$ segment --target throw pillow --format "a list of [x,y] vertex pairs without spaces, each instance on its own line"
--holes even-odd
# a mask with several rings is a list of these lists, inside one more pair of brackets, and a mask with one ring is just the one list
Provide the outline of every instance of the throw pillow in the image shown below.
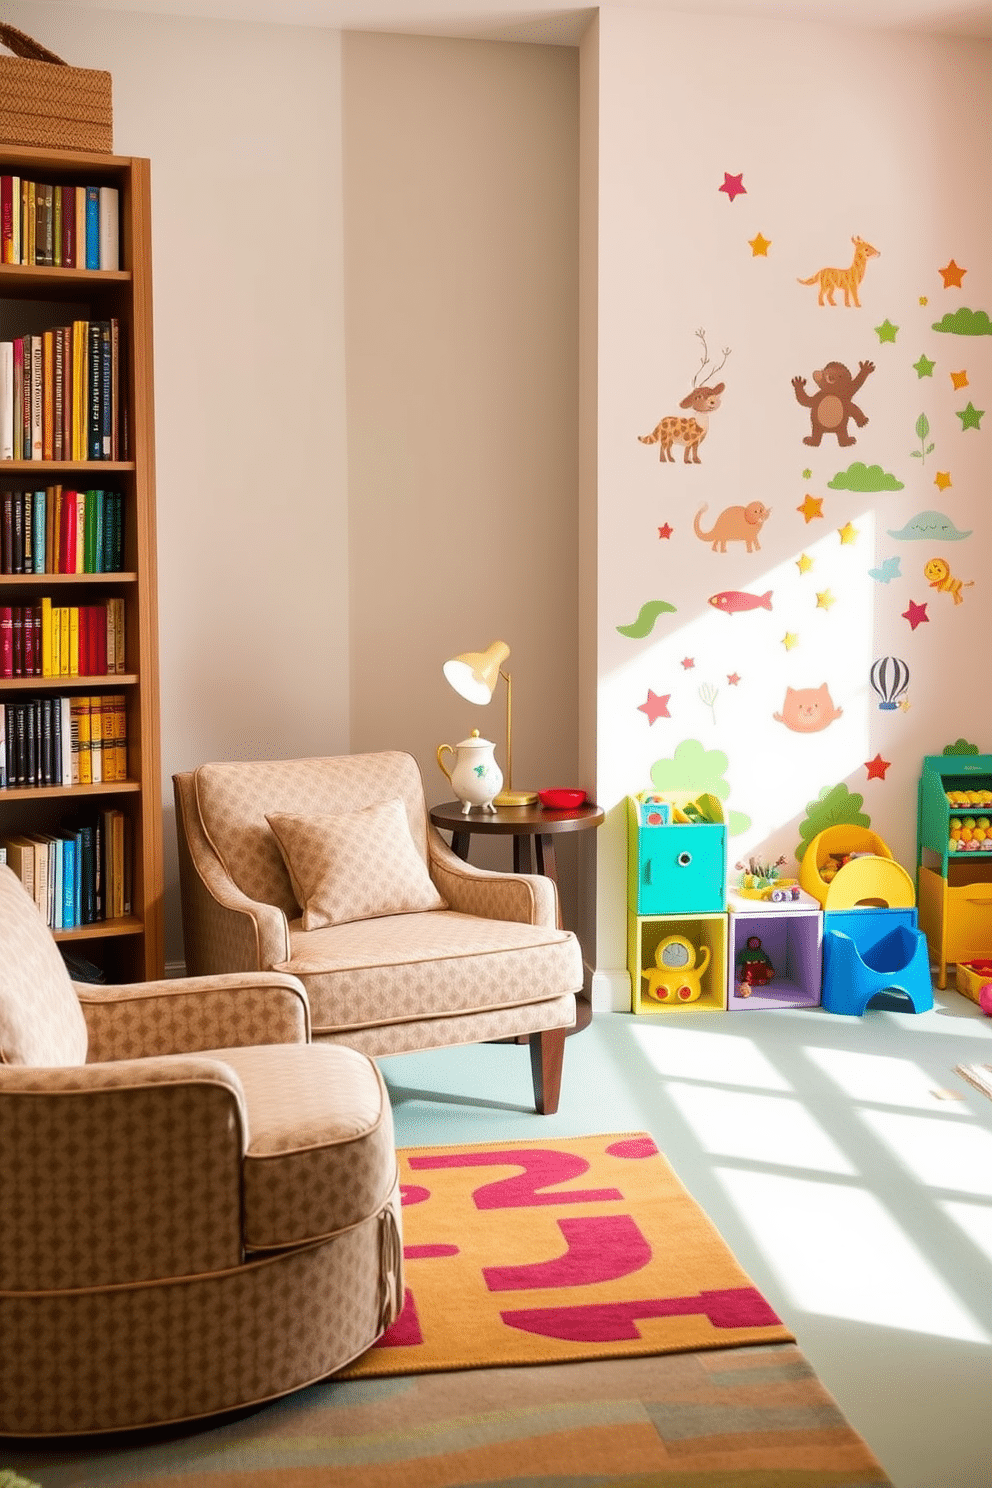
[[302,924],[305,931],[367,918],[447,908],[412,840],[406,810],[398,797],[354,812],[313,816],[273,814],[266,818],[277,840],[303,914]]

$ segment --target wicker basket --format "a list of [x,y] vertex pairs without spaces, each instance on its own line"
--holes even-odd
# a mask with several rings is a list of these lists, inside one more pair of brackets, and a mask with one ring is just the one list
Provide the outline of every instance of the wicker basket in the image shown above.
[[13,26],[0,22],[0,42],[16,55],[0,57],[0,143],[46,148],[111,153],[113,149],[111,76],[109,72],[73,67]]

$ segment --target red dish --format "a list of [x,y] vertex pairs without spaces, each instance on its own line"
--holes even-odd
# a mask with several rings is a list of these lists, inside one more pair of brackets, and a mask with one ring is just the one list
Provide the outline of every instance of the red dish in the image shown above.
[[538,793],[541,804],[545,807],[552,809],[573,809],[583,804],[586,800],[586,794],[584,790],[571,788],[555,788],[543,790]]

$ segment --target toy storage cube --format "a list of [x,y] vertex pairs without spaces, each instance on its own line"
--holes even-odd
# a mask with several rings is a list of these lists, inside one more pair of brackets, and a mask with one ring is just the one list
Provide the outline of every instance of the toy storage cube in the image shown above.
[[982,991],[992,986],[992,959],[985,958],[967,962],[959,962],[956,968],[955,981],[956,989],[975,1003],[980,1004]]
[[[732,1010],[755,1010],[817,1006],[820,1001],[823,916],[817,903],[807,894],[798,902],[779,904],[745,899],[732,893],[729,897],[727,1009]],[[762,985],[752,985],[746,993],[741,991],[738,958],[753,935],[758,937],[774,968],[774,977]]]
[[949,862],[946,879],[933,868],[921,866],[919,872],[919,911],[920,923],[927,936],[931,957],[936,967],[937,985],[942,989],[947,986],[947,965],[992,956],[992,862],[983,854],[979,857],[970,853],[966,860]]
[[[722,1011],[726,1005],[727,917],[725,913],[652,916],[645,917],[628,912],[628,964],[632,985],[632,1012],[637,1013],[677,1014],[679,1009]],[[658,952],[667,942],[669,950],[667,960],[659,967]],[[648,990],[653,985],[656,996]]]
[[719,911],[725,909],[726,877],[726,825],[722,823],[644,825],[638,822],[635,802],[628,799],[628,910],[641,914],[689,913]]

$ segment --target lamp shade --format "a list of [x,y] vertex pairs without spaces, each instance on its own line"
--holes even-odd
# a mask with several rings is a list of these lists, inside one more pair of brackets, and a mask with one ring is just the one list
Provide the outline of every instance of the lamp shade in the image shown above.
[[510,653],[509,647],[503,641],[493,641],[484,652],[463,652],[444,663],[443,670],[445,677],[454,690],[467,700],[477,704],[488,704],[499,680],[500,670]]

